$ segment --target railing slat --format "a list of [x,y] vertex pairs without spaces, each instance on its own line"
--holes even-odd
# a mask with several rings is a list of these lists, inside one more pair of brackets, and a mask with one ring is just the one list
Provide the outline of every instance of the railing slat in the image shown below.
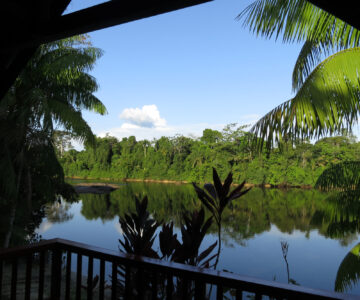
[[66,300],[70,300],[71,281],[71,259],[72,255],[71,251],[67,251],[66,267],[66,271],[65,288],[65,298]]
[[125,299],[129,299],[131,296],[131,269],[129,265],[126,265],[125,268]]
[[[76,298],[80,299],[81,295],[82,271],[82,256],[92,257],[94,259],[99,259],[105,271],[106,261],[114,262],[118,265],[123,265],[126,267],[125,276],[125,295],[128,299],[134,296],[134,292],[132,289],[136,286],[138,278],[132,276],[137,274],[136,270],[142,269],[145,275],[151,274],[146,283],[143,279],[143,288],[140,292],[146,293],[153,278],[152,274],[169,274],[174,277],[188,280],[189,286],[185,284],[181,285],[182,281],[178,280],[180,291],[184,299],[190,287],[192,288],[195,280],[195,299],[204,299],[207,285],[207,284],[227,286],[231,289],[236,289],[236,299],[242,299],[242,291],[255,294],[255,299],[261,299],[263,295],[280,298],[303,299],[356,299],[352,295],[336,293],[334,292],[317,290],[254,278],[218,271],[206,269],[202,269],[195,267],[172,262],[162,261],[144,257],[139,257],[110,250],[103,249],[74,242],[58,239],[54,239],[41,242],[34,245],[28,245],[12,249],[0,249],[0,263],[2,260],[2,273],[0,268],[0,277],[4,282],[5,264],[5,260],[9,261],[10,289],[10,299],[16,299],[16,288],[21,284],[17,283],[18,277],[18,259],[26,257],[31,254],[36,253],[40,253],[39,273],[39,292],[38,299],[42,300],[44,292],[44,279],[48,272],[48,266],[52,264],[47,259],[49,251],[56,248],[61,253],[68,251],[78,255],[76,282]],[[54,263],[51,270],[53,274],[59,278],[61,273],[61,259],[62,254],[60,254],[60,260],[56,259],[56,255],[53,256]],[[113,264],[113,290],[116,290],[117,282],[117,267]],[[57,286],[58,283],[60,287],[60,279],[57,284],[52,285],[52,289],[59,290]],[[99,285],[105,289],[105,274],[102,277],[104,283]],[[170,279],[166,288],[170,290]],[[52,269],[58,269],[60,272],[56,272]],[[2,291],[4,294],[4,287],[2,283]],[[25,289],[30,290],[26,285],[25,281]],[[54,283],[54,277],[50,281]],[[154,296],[155,287],[152,292]],[[37,261],[33,260],[32,265]],[[217,290],[217,295],[221,292]],[[99,298],[102,299],[101,292]]]
[[206,286],[204,282],[201,280],[195,280],[195,300],[204,300],[205,298],[205,290]]
[[146,287],[146,285],[144,283],[144,272],[143,268],[139,268],[137,271],[136,288],[137,294],[137,299],[142,300],[144,296],[144,291]]
[[44,288],[44,281],[45,263],[45,252],[43,251],[41,251],[39,257],[39,283],[38,294],[38,298],[39,300],[43,300]]
[[3,262],[4,261],[0,260],[0,300],[2,297],[2,288],[3,272]]
[[223,300],[223,286],[219,284],[218,286],[217,284],[217,295],[216,299],[219,300]]
[[60,298],[61,284],[61,266],[62,252],[59,248],[55,248],[52,253],[51,277],[51,299],[54,300],[59,300]]
[[262,294],[258,293],[256,293],[255,296],[255,300],[261,300],[262,298]]
[[117,291],[117,265],[115,261],[112,261],[112,291],[111,296],[112,294],[112,300],[116,300],[117,296],[116,297]]
[[189,280],[186,278],[182,278],[181,287],[181,298],[183,299],[187,299],[191,298],[189,296]]
[[32,254],[31,254],[27,256],[26,265],[25,285],[25,300],[30,300],[30,291],[31,285],[32,261]]
[[14,258],[12,261],[12,270],[11,287],[11,300],[16,300],[17,281],[18,262],[17,258]]
[[166,300],[171,300],[172,298],[174,286],[173,288],[173,276],[169,273],[167,274],[167,278],[166,295]]
[[242,300],[243,299],[242,294],[242,290],[238,289],[236,289],[236,300]]
[[100,261],[100,272],[99,289],[99,300],[104,300],[104,296],[105,282],[105,262],[102,258]]
[[76,299],[79,300],[81,299],[81,293],[82,275],[82,255],[78,253],[77,256],[77,266],[76,283]]
[[93,257],[89,257],[88,264],[88,271],[87,288],[87,298],[88,300],[92,300],[93,292]]
[[158,293],[158,284],[157,280],[158,276],[157,277],[157,272],[153,272],[152,275],[152,299],[155,300],[157,299]]

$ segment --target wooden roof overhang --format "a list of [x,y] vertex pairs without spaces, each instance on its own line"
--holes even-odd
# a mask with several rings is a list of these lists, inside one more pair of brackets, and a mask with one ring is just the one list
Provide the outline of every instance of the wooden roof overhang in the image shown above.
[[177,10],[211,1],[213,0],[113,0],[68,14],[62,15],[71,0],[1,0],[5,2],[0,4],[1,13],[0,24],[0,34],[1,38],[0,55],[0,98],[1,100],[27,62],[31,57],[39,45],[56,40],[105,28]]
[[[17,76],[40,44],[71,36],[88,32],[160,14],[211,1],[214,0],[114,0],[65,15],[62,14],[71,0],[2,0],[0,6],[0,36],[0,100],[13,83]],[[307,0],[333,14],[356,28],[360,29],[359,11],[357,7],[358,1],[354,0],[331,1],[327,0]]]

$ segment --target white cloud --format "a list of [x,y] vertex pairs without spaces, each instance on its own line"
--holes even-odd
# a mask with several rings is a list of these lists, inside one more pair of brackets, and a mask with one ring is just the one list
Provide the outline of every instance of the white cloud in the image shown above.
[[39,234],[42,234],[49,230],[53,225],[53,223],[49,221],[46,218],[40,225],[38,229],[35,231]]
[[[172,126],[168,125],[165,119],[160,117],[160,113],[156,105],[145,105],[141,108],[125,108],[119,116],[125,122],[118,127],[112,128],[105,131],[95,132],[98,136],[103,137],[107,134],[116,137],[121,140],[123,137],[135,136],[137,140],[145,140],[143,139],[151,140],[155,138],[157,139],[163,136],[171,137],[177,134],[194,137],[201,137],[204,129],[222,130],[226,124],[218,124],[200,123]],[[237,122],[239,125],[248,124],[252,124],[259,119],[259,115],[252,114],[254,115],[247,115],[239,116]]]
[[149,128],[166,127],[166,120],[160,117],[159,111],[156,105],[145,105],[141,108],[127,108],[123,110],[119,117],[123,120],[131,124],[140,126],[141,127]]

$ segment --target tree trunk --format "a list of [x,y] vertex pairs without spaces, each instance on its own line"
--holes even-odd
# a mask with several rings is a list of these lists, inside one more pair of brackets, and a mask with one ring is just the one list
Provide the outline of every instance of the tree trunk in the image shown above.
[[27,204],[29,212],[30,214],[32,211],[32,184],[30,168],[28,166],[27,171]]
[[16,211],[19,194],[21,179],[23,170],[24,160],[24,153],[22,149],[21,154],[21,158],[17,183],[16,189],[14,197],[10,214],[9,227],[9,229],[5,237],[3,248],[7,248],[9,247],[12,234],[14,226],[16,215]]
[[16,214],[16,212],[17,202],[13,203],[10,214],[9,229],[5,237],[4,244],[3,243],[3,248],[8,248],[10,243],[11,238],[14,226]]

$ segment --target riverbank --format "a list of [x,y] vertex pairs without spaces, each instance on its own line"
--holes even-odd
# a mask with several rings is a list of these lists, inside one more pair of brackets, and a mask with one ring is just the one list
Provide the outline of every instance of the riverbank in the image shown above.
[[[184,181],[167,180],[149,179],[136,179],[126,178],[122,179],[106,178],[96,178],[82,177],[74,176],[72,177],[66,177],[67,179],[78,180],[89,180],[93,181],[98,180],[112,182],[144,182],[151,183],[174,184],[188,184],[192,182]],[[246,182],[245,187],[251,187],[270,188],[287,189],[291,188],[304,189],[312,189],[313,187],[314,186],[308,185],[297,185],[281,184],[277,185],[265,184],[257,184],[247,183]],[[236,186],[240,184],[239,183],[235,183],[232,185]],[[200,184],[206,183],[204,182],[200,182]],[[98,183],[93,183],[96,184]]]

